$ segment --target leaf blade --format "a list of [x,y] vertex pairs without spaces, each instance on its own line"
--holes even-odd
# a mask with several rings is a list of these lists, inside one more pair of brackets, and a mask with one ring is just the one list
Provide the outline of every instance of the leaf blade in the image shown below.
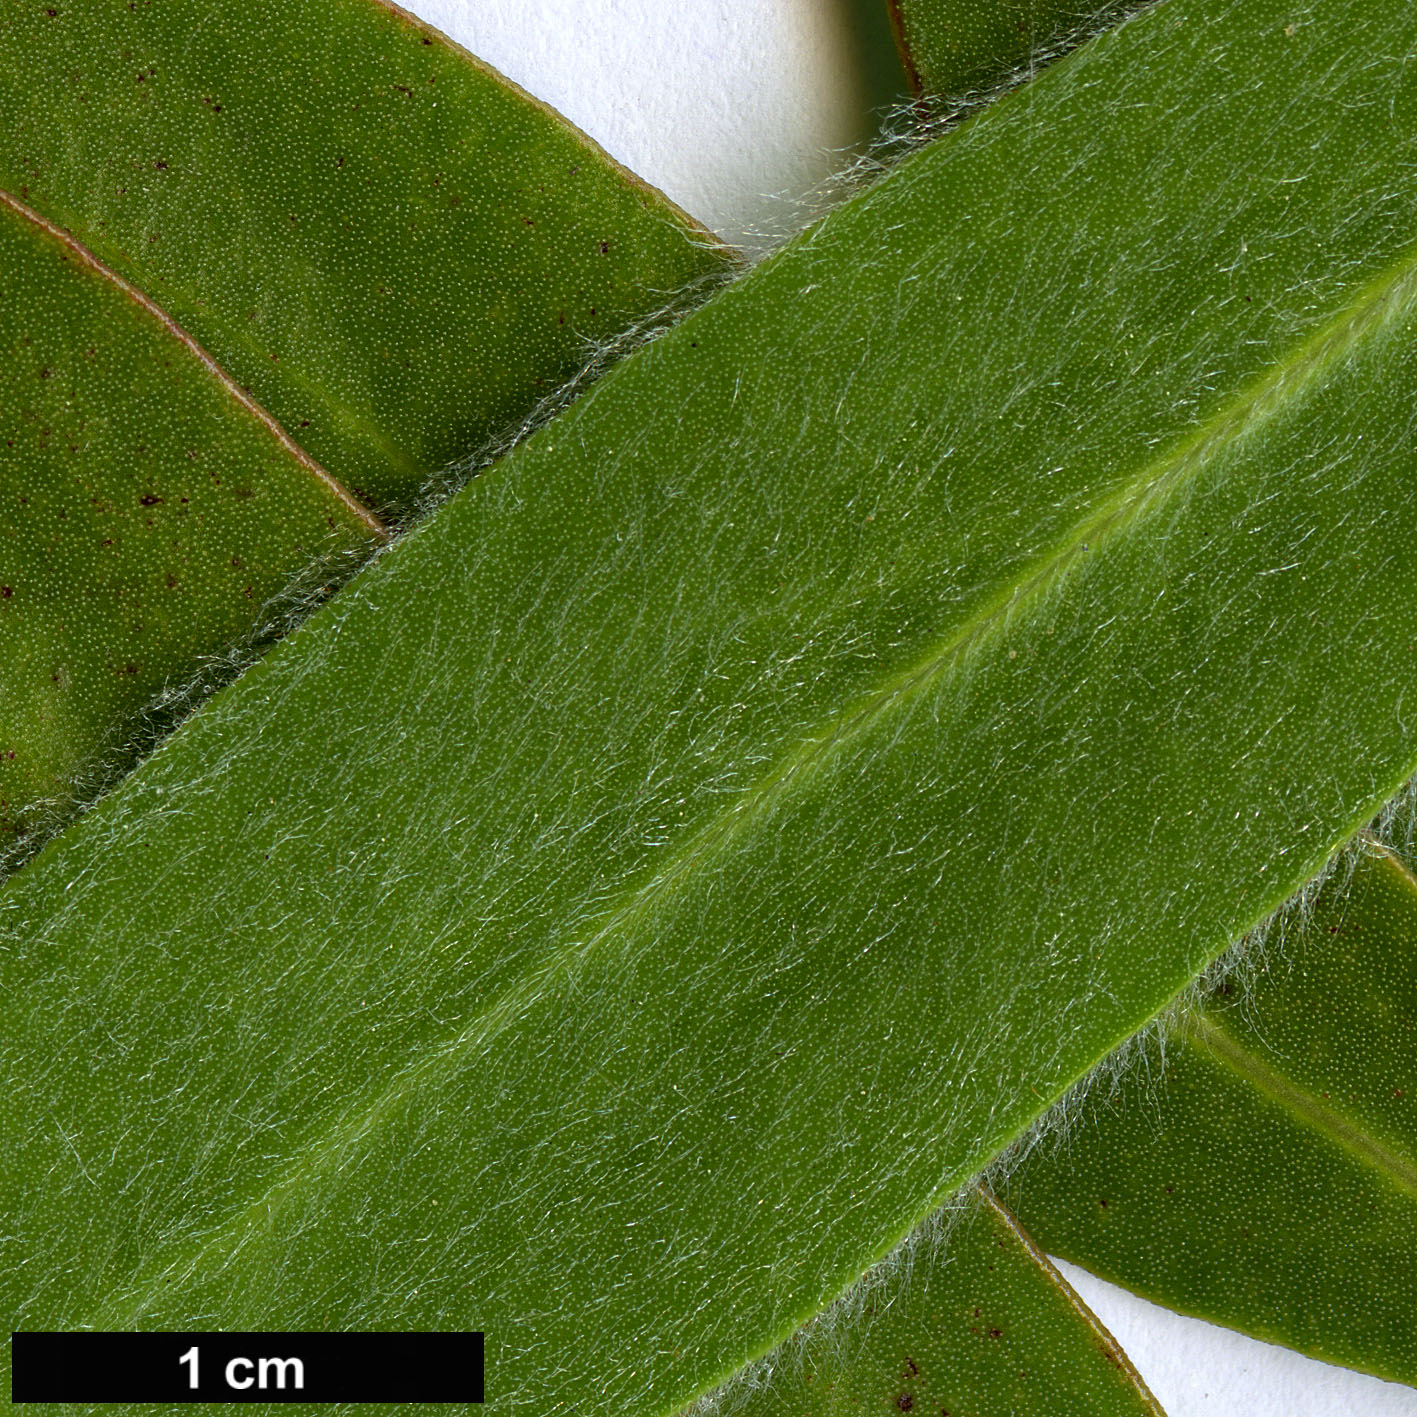
[[72,809],[75,786],[137,713],[174,680],[185,680],[203,656],[216,656],[249,631],[265,605],[312,565],[337,578],[383,537],[383,527],[292,442],[163,312],[24,205],[0,190],[0,340],[11,354],[0,394],[0,419],[6,432],[0,599],[6,650],[0,668],[0,848],[11,848]]
[[1080,30],[1095,30],[1100,22],[1136,6],[1126,0],[1115,0],[1101,5],[1070,0],[886,0],[900,55],[911,86],[917,95],[958,96],[997,85],[1014,71]]
[[275,12],[187,0],[182,5],[27,7],[0,20],[0,186],[8,186],[159,300],[310,452],[374,507],[408,507],[443,464],[472,454],[519,422],[584,363],[586,343],[610,338],[693,281],[725,268],[716,239],[615,163],[556,114],[387,0],[300,0]]
[[1417,1385],[1412,1254],[1417,1250],[1417,1135],[1407,1102],[1414,1061],[1410,1038],[1412,944],[1417,913],[1417,884],[1394,855],[1360,859],[1351,883],[1336,882],[1324,893],[1301,936],[1242,999],[1216,993],[1184,1029],[1157,1096],[1148,1106],[1131,1087],[1110,1114],[1091,1119],[1064,1158],[1029,1160],[1011,1181],[1010,1192],[1056,1252],[1156,1300],[1317,1357]]
[[838,1303],[765,1362],[765,1372],[753,1372],[740,1396],[736,1383],[716,1398],[716,1409],[732,1417],[771,1417],[775,1414],[809,1412],[827,1417],[873,1408],[948,1414],[1028,1411],[1042,1417],[1165,1417],[1159,1405],[1117,1343],[992,1193],[983,1187],[963,1213],[951,1218],[947,1235],[912,1237],[909,1255],[887,1260],[884,1273],[865,1276],[859,1296]]

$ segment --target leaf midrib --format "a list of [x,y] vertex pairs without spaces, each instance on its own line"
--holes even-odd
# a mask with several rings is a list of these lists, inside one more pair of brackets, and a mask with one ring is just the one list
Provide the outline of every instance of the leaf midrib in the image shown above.
[[1371,1164],[1411,1196],[1417,1199],[1417,1168],[1305,1088],[1299,1086],[1275,1070],[1254,1051],[1208,1020],[1198,1017],[1187,1022],[1194,1031],[1193,1045],[1209,1052],[1244,1081],[1285,1110],[1300,1125],[1327,1138]]
[[[150,1278],[114,1321],[136,1322],[161,1290],[199,1270],[207,1256],[240,1247],[252,1224],[272,1216],[286,1198],[372,1132],[402,1099],[472,1050],[486,1047],[542,995],[544,985],[558,973],[570,973],[605,941],[633,923],[696,866],[725,852],[749,823],[767,814],[793,786],[821,772],[893,707],[908,705],[931,689],[964,656],[1007,627],[1016,611],[1046,599],[1084,558],[1139,525],[1197,476],[1211,457],[1258,428],[1317,381],[1417,294],[1417,248],[1415,244],[1358,290],[1346,305],[1302,339],[1288,356],[1266,367],[1168,451],[1148,462],[984,600],[962,624],[874,688],[859,694],[815,736],[803,736],[752,785],[690,835],[656,871],[627,889],[593,935],[555,948],[540,968],[490,1002],[459,1035],[411,1062],[363,1107],[356,1107],[299,1146],[281,1178],[194,1244],[186,1263],[176,1259]],[[1417,1194],[1417,1171],[1394,1158],[1399,1165]],[[688,340],[692,317],[675,333]]]
[[[1267,1062],[1258,1051],[1199,1013],[1186,1021],[1190,1030],[1186,1041],[1207,1051],[1262,1094],[1283,1108],[1297,1124],[1330,1140],[1369,1163],[1411,1196],[1417,1199],[1417,1165],[1396,1152],[1305,1087],[1292,1081]],[[1404,884],[1417,898],[1417,878],[1404,861],[1392,851],[1370,839],[1369,845],[1402,879]]]
[[378,538],[385,539],[390,535],[383,522],[288,434],[284,427],[230,376],[214,358],[185,328],[145,293],[108,266],[72,234],[43,216],[6,190],[0,188],[0,202],[60,244],[86,268],[126,296],[174,338],[201,364],[221,389],[258,422],[292,460],[318,481]]

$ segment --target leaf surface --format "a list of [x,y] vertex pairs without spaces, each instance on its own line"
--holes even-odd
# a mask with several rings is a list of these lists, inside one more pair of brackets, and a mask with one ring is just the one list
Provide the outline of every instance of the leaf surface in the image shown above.
[[1097,0],[886,0],[898,47],[909,80],[916,93],[956,96],[999,83],[1014,69],[1073,33],[1095,28],[1107,18],[1135,6],[1135,0],[1115,0],[1099,4]]
[[720,1397],[718,1410],[728,1417],[844,1417],[865,1411],[1001,1417],[1024,1411],[1037,1417],[1163,1417],[1164,1413],[1118,1344],[993,1194],[981,1190],[979,1202],[952,1223],[946,1240],[928,1239],[863,1282],[862,1292],[808,1325],[758,1373]]
[[380,526],[252,404],[164,314],[27,209],[0,192],[0,590],[0,850],[70,805],[75,781],[168,683],[187,681],[203,656],[218,654],[249,631],[267,602],[310,568],[337,576],[381,537]]
[[409,505],[440,466],[474,452],[523,418],[584,362],[587,343],[612,337],[694,279],[724,268],[717,241],[560,118],[430,27],[383,0],[288,0],[276,7],[219,0],[168,0],[154,4],[9,5],[0,19],[0,182],[158,301],[323,464],[372,506]]
[[25,1002],[27,1034],[4,1044],[4,1125],[23,1159],[6,1173],[6,1302],[26,1323],[479,1326],[489,1333],[489,1392],[504,1404],[667,1413],[791,1333],[1318,867],[1417,767],[1405,713],[1417,616],[1417,486],[1411,454],[1414,97],[1401,58],[1417,40],[1417,14],[1381,5],[1315,13],[1291,46],[1278,0],[1176,0],[1084,48],[914,158],[634,356],[396,547],[181,732],[0,894],[3,986]]
[[1331,1361],[1417,1386],[1417,881],[1396,856],[1385,852],[1361,861],[1351,882],[1337,882],[1321,897],[1305,932],[1244,995],[1213,996],[1170,1051],[1158,1092],[1149,1099],[1134,1082],[1110,1108],[1083,1124],[1062,1157],[1039,1150],[1011,1180],[1010,1194],[1044,1246],[1159,1302]]

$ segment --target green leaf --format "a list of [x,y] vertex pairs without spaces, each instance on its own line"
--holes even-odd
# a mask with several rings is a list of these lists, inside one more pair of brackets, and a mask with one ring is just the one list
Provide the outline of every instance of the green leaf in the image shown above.
[[[593,339],[651,311],[688,279],[723,267],[706,234],[553,114],[431,30],[386,4],[308,0],[265,12],[238,5],[27,6],[0,17],[0,179],[92,243],[137,284],[70,247],[65,255],[107,279],[67,279],[34,253],[6,273],[5,340],[20,357],[4,386],[8,479],[6,584],[20,597],[9,607],[0,707],[0,847],[34,840],[146,746],[173,709],[134,736],[134,714],[189,687],[204,661],[252,638],[272,599],[298,580],[313,587],[369,538],[370,515],[341,491],[333,541],[311,472],[328,477],[249,396],[263,396],[299,441],[375,501],[409,504],[441,461],[475,451],[562,382]],[[234,398],[241,405],[226,466],[215,466],[212,423]],[[171,357],[187,382],[213,386],[167,396],[155,361]],[[234,384],[171,318],[175,310],[236,375]],[[270,424],[269,437],[239,426],[248,415]],[[108,314],[128,335],[98,338]]]
[[381,536],[379,524],[307,457],[151,303],[22,206],[0,192],[0,562],[0,848],[71,808],[74,782],[167,684],[186,682],[204,656],[217,655],[250,631],[264,605],[310,568],[336,577]]
[[908,98],[906,77],[902,71],[900,47],[894,29],[893,17],[880,0],[846,0],[840,8],[840,15],[849,32],[849,51],[864,93],[862,108],[879,116],[899,108]]
[[0,181],[159,302],[324,465],[371,506],[408,505],[443,464],[470,454],[517,423],[583,363],[587,342],[611,337],[693,279],[724,268],[717,240],[616,164],[577,130],[432,29],[384,0],[285,0],[277,6],[179,0],[140,5],[68,3],[11,5],[0,19]]
[[1407,425],[1417,357],[1406,328],[1417,286],[1412,235],[1416,12],[1374,3],[1313,12],[1299,27],[1279,0],[1173,0],[1092,44],[917,156],[635,355],[402,542],[183,730],[0,894],[0,982],[25,1007],[25,1033],[4,1043],[3,1126],[18,1159],[5,1173],[4,1301],[24,1325],[483,1326],[489,1335],[489,1391],[507,1405],[666,1413],[773,1346],[848,1284],[1224,948],[1287,898],[1417,767],[1406,711],[1417,609],[1417,491]]
[[1361,860],[1351,881],[1336,880],[1321,896],[1303,931],[1243,994],[1227,981],[1179,1034],[1154,1097],[1136,1081],[1077,1130],[1063,1156],[1037,1151],[1010,1183],[1017,1207],[1046,1248],[1160,1302],[1331,1361],[1417,1385],[1417,985],[1417,881],[1396,856],[1385,851]]
[[994,85],[1009,76],[1010,72],[1077,34],[1094,30],[1102,23],[1137,5],[1135,0],[1001,0],[886,0],[900,55],[910,83],[916,93],[956,96]]
[[953,1218],[946,1232],[926,1235],[863,1280],[859,1290],[810,1324],[770,1360],[720,1397],[717,1410],[729,1417],[833,1416],[867,1411],[912,1412],[949,1417],[1007,1417],[1017,1411],[1047,1417],[1165,1417],[1121,1348],[999,1201],[982,1187],[978,1202]]

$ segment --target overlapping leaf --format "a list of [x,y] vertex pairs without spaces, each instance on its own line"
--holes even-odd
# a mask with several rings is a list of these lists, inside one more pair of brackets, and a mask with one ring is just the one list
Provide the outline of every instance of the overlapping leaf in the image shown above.
[[1417,883],[1397,857],[1385,852],[1361,861],[1351,882],[1337,880],[1321,899],[1305,931],[1243,995],[1227,983],[1180,1035],[1154,1097],[1133,1081],[1113,1105],[1084,1124],[1061,1156],[1039,1151],[1013,1180],[1010,1193],[1047,1248],[1156,1300],[1326,1359],[1417,1385]]
[[[4,500],[0,572],[0,851],[54,824],[150,740],[155,722],[134,738],[135,717],[162,695],[182,697],[204,662],[249,644],[274,600],[343,576],[379,534],[378,522],[301,449],[311,450],[372,502],[409,505],[441,462],[474,452],[561,383],[595,339],[655,310],[688,280],[724,269],[725,255],[704,232],[557,117],[429,28],[374,0],[297,0],[273,10],[238,4],[20,6],[0,15],[0,182],[22,195],[0,207],[7,229],[0,325]],[[28,205],[78,232],[137,285],[104,266]],[[225,362],[235,381],[172,318],[173,311]],[[284,429],[250,396],[253,389],[285,423]]]
[[310,564],[334,573],[381,535],[378,524],[301,452],[152,307],[24,209],[0,197],[0,434],[0,850],[32,824],[38,803],[62,804],[77,773],[167,682],[188,680],[203,654],[215,653],[247,632],[264,605]]
[[1412,771],[1410,631],[1417,614],[1417,489],[1406,422],[1417,365],[1406,322],[1417,288],[1410,153],[1417,117],[1405,77],[1417,16],[1373,4],[1293,20],[1275,0],[1171,0],[960,128],[641,352],[404,542],[183,731],[0,896],[4,983],[27,1007],[27,1038],[5,1044],[5,1129],[21,1158],[7,1174],[6,1302],[27,1324],[478,1325],[489,1333],[489,1390],[504,1403],[666,1413],[796,1328],[1234,938],[1286,897]]
[[612,336],[693,278],[723,269],[716,240],[552,112],[388,0],[288,0],[276,6],[168,0],[161,4],[9,5],[0,17],[0,184],[68,230],[165,308],[319,461],[373,507],[408,506],[433,472],[516,423],[584,361],[586,342]]
[[718,1401],[726,1417],[772,1417],[808,1413],[829,1417],[873,1411],[988,1417],[1024,1412],[1046,1417],[1165,1417],[1119,1346],[1004,1207],[987,1190],[948,1230],[948,1251],[938,1235],[887,1264],[849,1304],[814,1321],[782,1351]]
[[1138,0],[1017,0],[886,0],[901,57],[911,84],[917,93],[959,96],[971,90],[991,87],[1008,76],[1011,71],[1071,36],[1092,29],[1130,9],[1139,8]]

